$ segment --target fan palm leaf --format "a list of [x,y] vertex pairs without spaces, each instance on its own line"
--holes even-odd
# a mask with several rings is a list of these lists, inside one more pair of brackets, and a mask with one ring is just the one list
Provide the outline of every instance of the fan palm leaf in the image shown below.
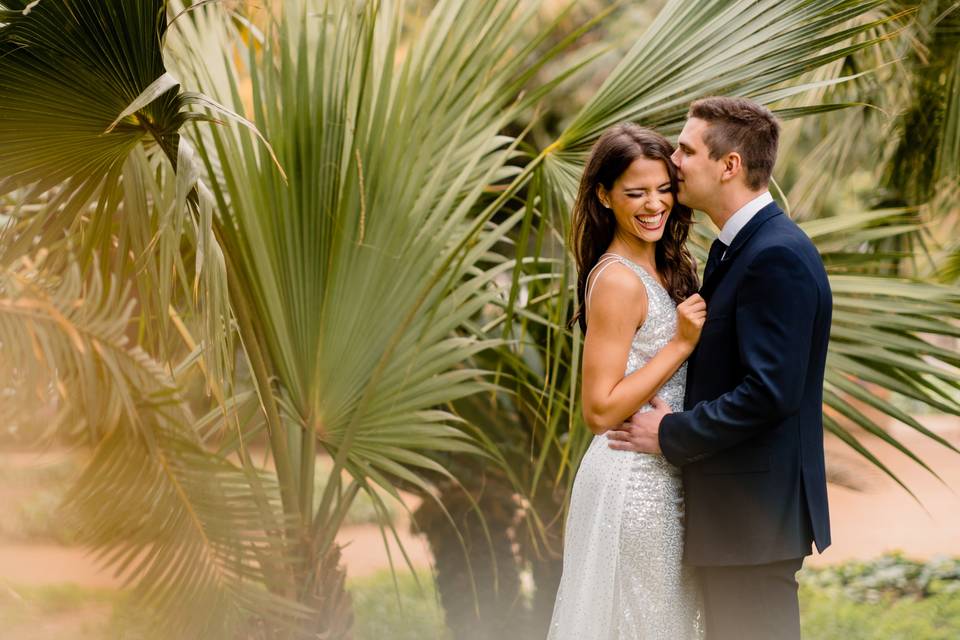
[[292,580],[284,565],[295,553],[278,534],[284,525],[275,483],[254,468],[239,466],[203,448],[192,426],[195,420],[169,371],[129,340],[125,332],[134,308],[129,287],[106,287],[96,271],[85,280],[76,262],[61,276],[51,276],[45,269],[45,250],[34,259],[25,257],[8,266],[0,275],[0,378],[17,376],[44,387],[52,376],[64,409],[56,425],[62,436],[95,445],[92,460],[63,502],[80,542],[98,549],[103,562],[121,572],[139,595],[155,604],[156,626],[170,637],[211,637],[240,630],[253,615],[289,623],[305,614],[288,595]]
[[[0,173],[0,194],[15,192],[19,201],[41,206],[20,210],[4,233],[0,261],[7,263],[44,245],[61,257],[64,237],[82,238],[77,253],[88,269],[94,253],[100,254],[102,268],[136,278],[142,328],[155,351],[169,338],[168,311],[181,284],[184,292],[177,303],[205,302],[191,305],[200,319],[206,365],[214,379],[227,379],[232,362],[232,342],[222,326],[229,321],[224,268],[210,232],[211,220],[199,206],[186,207],[189,171],[182,171],[177,192],[152,185],[175,184],[169,169],[190,156],[179,132],[185,122],[211,118],[188,110],[190,99],[165,70],[161,45],[167,33],[167,3],[163,0],[130,3],[120,0],[97,3],[29,2],[11,0],[0,3]],[[195,268],[184,264],[180,243],[186,238],[195,249]],[[167,159],[169,167],[144,154],[143,150]]]

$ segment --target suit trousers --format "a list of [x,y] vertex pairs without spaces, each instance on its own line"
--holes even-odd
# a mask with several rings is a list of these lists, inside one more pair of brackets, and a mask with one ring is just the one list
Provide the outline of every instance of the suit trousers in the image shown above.
[[706,640],[800,640],[800,629],[797,572],[802,568],[803,557],[759,565],[717,566],[698,567],[704,604]]

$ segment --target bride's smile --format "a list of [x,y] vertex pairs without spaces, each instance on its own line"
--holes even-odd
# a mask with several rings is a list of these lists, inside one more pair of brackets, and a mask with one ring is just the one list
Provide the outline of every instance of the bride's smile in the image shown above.
[[639,226],[648,231],[656,231],[661,229],[666,220],[667,213],[666,211],[662,211],[656,214],[650,215],[645,214],[641,215],[635,215],[634,218],[637,222]]

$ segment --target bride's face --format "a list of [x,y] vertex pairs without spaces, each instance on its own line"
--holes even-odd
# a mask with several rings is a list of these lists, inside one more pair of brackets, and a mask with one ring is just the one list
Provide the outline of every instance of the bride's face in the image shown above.
[[661,240],[667,221],[674,204],[669,174],[663,161],[641,157],[634,160],[614,183],[608,192],[601,184],[598,188],[598,196],[602,204],[613,211],[617,222],[618,232],[632,235],[643,241],[652,243]]

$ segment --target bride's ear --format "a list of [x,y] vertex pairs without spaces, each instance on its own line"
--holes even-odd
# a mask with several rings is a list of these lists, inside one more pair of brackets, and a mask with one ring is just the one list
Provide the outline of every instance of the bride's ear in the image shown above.
[[611,208],[610,204],[609,195],[606,189],[602,184],[598,184],[596,188],[596,195],[602,206],[607,209]]

